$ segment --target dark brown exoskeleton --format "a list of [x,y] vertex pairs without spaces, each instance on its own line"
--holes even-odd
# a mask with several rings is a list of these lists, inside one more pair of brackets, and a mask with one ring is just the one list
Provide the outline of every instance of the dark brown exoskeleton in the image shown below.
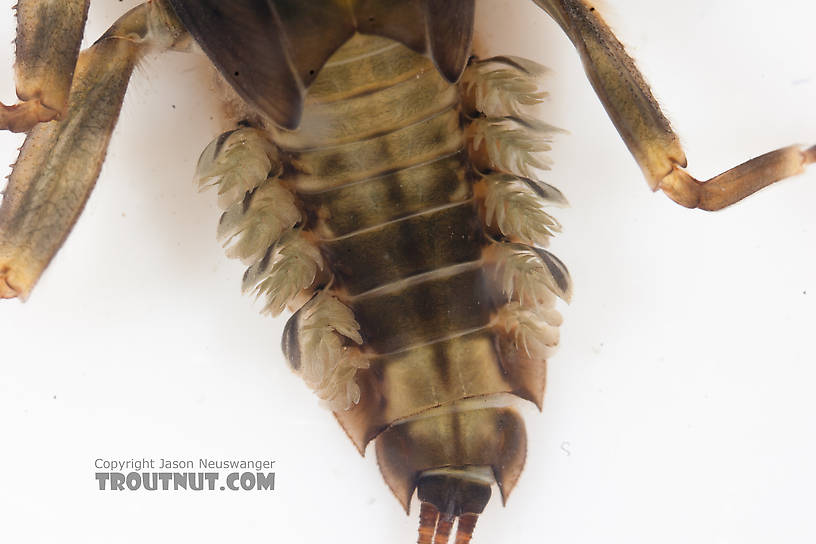
[[[198,176],[203,186],[216,186],[224,212],[218,228],[232,255],[248,263],[243,288],[264,296],[270,314],[295,309],[282,344],[292,366],[330,407],[361,453],[373,439],[383,476],[406,511],[415,492],[421,501],[419,543],[445,543],[457,521],[456,543],[467,543],[495,482],[505,500],[522,472],[526,451],[524,424],[512,405],[517,397],[541,405],[547,357],[558,341],[556,298],[568,299],[572,290],[565,266],[543,247],[559,225],[542,207],[566,203],[558,190],[535,179],[552,128],[525,116],[524,107],[540,100],[539,66],[519,58],[470,59],[474,0],[334,1],[167,0],[148,3],[124,15],[92,48],[78,55],[87,0],[21,1],[18,10],[18,104],[0,114],[3,127],[29,133],[0,209],[0,296],[26,296],[74,224],[96,179],[133,66],[149,50],[187,47],[190,34],[239,97],[240,125],[216,138],[200,157]],[[816,149],[785,148],[757,158],[701,184],[686,173],[684,152],[632,61],[593,8],[582,0],[537,0],[575,42],[596,91],[650,183],[684,206],[718,210],[776,181],[795,174],[816,158]]]

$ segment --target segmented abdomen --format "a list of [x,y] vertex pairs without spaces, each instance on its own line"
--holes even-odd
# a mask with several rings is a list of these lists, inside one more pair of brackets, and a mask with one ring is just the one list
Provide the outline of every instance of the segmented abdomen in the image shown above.
[[[287,324],[283,345],[289,360],[321,397],[331,402],[336,417],[360,451],[375,437],[377,456],[386,481],[406,509],[417,486],[421,497],[454,516],[482,510],[478,503],[494,478],[505,498],[522,470],[526,449],[523,421],[505,400],[510,394],[540,404],[545,380],[544,355],[557,341],[558,314],[552,309],[555,295],[569,296],[568,275],[558,259],[532,245],[559,227],[541,208],[541,203],[562,203],[558,190],[525,177],[527,167],[544,165],[526,159],[545,148],[538,138],[547,131],[511,115],[491,116],[496,89],[506,89],[505,105],[540,98],[525,79],[536,76],[520,60],[506,59],[469,68],[460,87],[446,82],[430,60],[389,39],[357,34],[328,60],[309,89],[300,126],[296,131],[271,130],[275,147],[267,147],[253,129],[242,129],[211,145],[202,158],[201,178],[218,177],[225,212],[220,229],[234,254],[250,263],[243,286],[269,296],[269,309],[276,314],[287,303],[301,307]],[[249,162],[252,156],[262,173],[268,157],[269,178],[226,179],[227,163]]]
[[[365,352],[370,355],[370,367],[356,373],[361,389],[361,403],[337,416],[359,449],[385,429],[377,441],[377,452],[386,480],[405,506],[411,500],[418,472],[432,467],[512,465],[511,472],[519,473],[525,450],[523,425],[508,409],[461,403],[463,399],[513,391],[501,366],[490,325],[495,310],[482,256],[486,241],[469,174],[458,89],[443,78],[428,59],[386,39],[358,36],[327,63],[311,88],[300,131],[275,137],[278,143],[291,157],[297,171],[290,179],[308,214],[308,222],[336,279],[332,291],[351,308],[360,326]],[[511,488],[516,478],[499,482]],[[505,440],[511,427],[512,441]]]

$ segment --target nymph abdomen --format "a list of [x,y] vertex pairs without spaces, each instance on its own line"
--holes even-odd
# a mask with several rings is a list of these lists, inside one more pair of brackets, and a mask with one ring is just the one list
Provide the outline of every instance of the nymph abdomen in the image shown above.
[[309,88],[298,130],[244,128],[228,134],[205,151],[200,168],[206,180],[231,163],[238,169],[257,163],[259,169],[245,194],[246,176],[218,181],[226,212],[219,227],[233,254],[250,263],[243,285],[269,297],[269,310],[277,314],[286,304],[297,310],[287,325],[282,346],[291,364],[329,405],[361,454],[374,438],[382,475],[406,510],[416,489],[423,504],[422,523],[443,536],[457,516],[465,538],[489,498],[494,481],[506,499],[523,468],[527,445],[523,422],[511,405],[515,396],[540,404],[545,380],[544,353],[557,342],[558,315],[552,308],[556,295],[569,295],[567,270],[552,255],[525,243],[544,242],[558,224],[540,208],[542,203],[559,203],[563,197],[551,187],[521,176],[537,164],[532,155],[545,148],[534,135],[546,133],[546,125],[525,123],[509,114],[497,116],[489,94],[502,88],[495,81],[511,82],[502,99],[507,104],[539,99],[530,69],[512,58],[475,62],[458,85],[449,83],[429,58],[387,38],[356,34],[329,58]]
[[[517,476],[524,459],[524,424],[508,409],[461,401],[514,391],[501,365],[490,326],[495,310],[482,255],[487,242],[468,164],[459,89],[445,80],[429,59],[385,38],[356,36],[330,59],[309,90],[300,129],[292,133],[278,133],[274,140],[289,154],[295,171],[281,178],[296,191],[308,216],[307,224],[335,278],[331,291],[354,312],[370,367],[356,372],[362,400],[350,410],[336,412],[339,420],[360,450],[376,435],[378,459],[387,482],[407,509],[421,471],[434,468],[509,465]],[[502,427],[513,426],[511,444]],[[499,482],[512,488],[515,477]]]

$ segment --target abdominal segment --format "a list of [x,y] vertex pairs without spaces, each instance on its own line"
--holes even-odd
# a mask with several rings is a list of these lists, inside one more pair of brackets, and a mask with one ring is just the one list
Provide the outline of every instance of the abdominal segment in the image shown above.
[[533,178],[534,169],[543,167],[552,127],[520,117],[519,112],[542,98],[536,79],[541,69],[528,61],[506,57],[471,62],[458,85],[450,84],[429,59],[387,38],[356,34],[326,62],[309,89],[298,130],[246,126],[221,136],[202,155],[198,172],[203,186],[217,186],[224,213],[219,230],[231,253],[249,264],[243,287],[268,299],[266,310],[277,315],[286,305],[295,311],[284,332],[283,347],[291,365],[329,406],[361,454],[373,439],[383,477],[406,510],[415,491],[447,516],[481,512],[493,481],[506,499],[521,472],[526,454],[524,423],[509,402],[516,397],[541,405],[546,375],[546,359],[558,341],[559,314],[553,309],[557,297],[568,299],[572,290],[566,269],[555,256],[541,248],[560,227],[544,208],[566,204],[560,191]]

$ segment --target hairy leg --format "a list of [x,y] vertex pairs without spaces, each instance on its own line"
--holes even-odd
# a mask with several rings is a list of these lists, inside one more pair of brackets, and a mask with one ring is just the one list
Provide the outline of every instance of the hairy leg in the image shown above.
[[594,7],[583,0],[534,0],[537,4],[551,15],[565,31],[579,52],[590,81],[621,136],[642,170],[652,189],[661,190],[676,202],[684,206],[712,211],[722,209],[775,182],[803,172],[805,165],[816,162],[816,146],[806,149],[794,146],[779,149],[750,160],[706,181],[699,181],[686,172],[687,160],[677,137],[635,64]]
[[130,76],[136,64],[151,49],[167,49],[183,38],[184,32],[174,15],[158,1],[141,5],[120,18],[94,45],[79,56],[66,112],[60,120],[37,125],[29,133],[10,177],[0,211],[0,298],[26,297],[71,230],[96,181],[118,116]]
[[65,111],[79,51],[90,0],[20,0],[16,7],[18,25],[17,29],[15,74],[17,86],[17,94],[21,102],[12,106],[0,105],[0,130],[10,130],[14,132],[27,132],[37,124],[59,118]]

